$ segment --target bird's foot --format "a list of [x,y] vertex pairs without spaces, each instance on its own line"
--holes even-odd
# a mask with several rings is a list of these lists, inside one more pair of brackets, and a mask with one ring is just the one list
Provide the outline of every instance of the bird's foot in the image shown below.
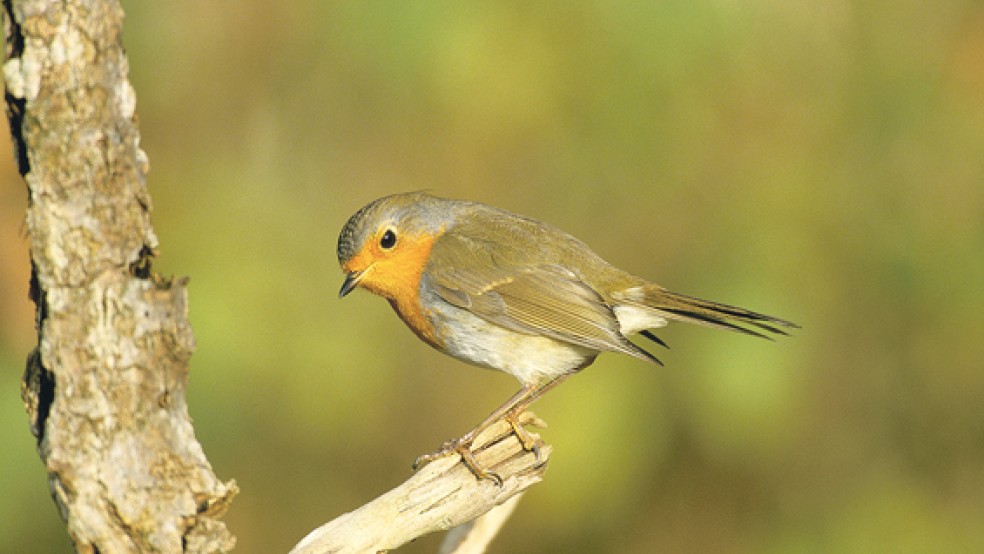
[[487,479],[492,480],[498,487],[503,484],[503,478],[493,471],[486,470],[476,459],[472,451],[472,445],[474,441],[474,433],[471,432],[462,437],[445,442],[439,450],[419,456],[412,465],[415,471],[428,464],[438,459],[453,455],[459,455],[463,464],[479,480]]
[[[473,451],[473,446],[478,438],[486,439],[481,435],[491,424],[477,427],[462,437],[445,442],[439,450],[419,456],[412,465],[415,471],[427,464],[439,459],[456,454],[460,456],[462,464],[479,480],[488,479],[500,486],[504,483],[502,477],[495,472],[487,469],[477,460]],[[523,411],[517,414],[512,412],[508,413],[500,419],[509,425],[510,432],[505,435],[512,434],[517,438],[525,451],[533,453],[538,464],[541,460],[541,440],[533,436],[525,429],[524,425],[534,425],[540,427],[546,427],[545,423],[530,412]],[[500,436],[481,441],[479,448],[483,449],[492,443],[501,440]]]
[[538,464],[541,460],[541,453],[540,446],[544,442],[536,436],[536,438],[523,426],[532,425],[542,428],[546,427],[546,423],[531,412],[526,411],[522,411],[517,414],[510,412],[505,415],[503,419],[509,424],[512,430],[512,434],[519,440],[525,451],[533,453]]

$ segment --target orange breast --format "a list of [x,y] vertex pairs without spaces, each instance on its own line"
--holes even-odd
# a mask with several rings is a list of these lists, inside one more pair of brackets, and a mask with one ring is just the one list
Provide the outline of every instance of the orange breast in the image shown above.
[[390,300],[391,305],[399,316],[412,331],[422,340],[439,350],[443,349],[443,342],[437,335],[433,326],[419,302],[410,302],[400,303],[394,300]]

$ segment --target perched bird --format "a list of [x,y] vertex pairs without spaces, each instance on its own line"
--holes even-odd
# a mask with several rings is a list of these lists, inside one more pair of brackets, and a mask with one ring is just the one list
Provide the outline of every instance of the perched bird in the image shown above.
[[440,451],[418,458],[419,464],[456,451],[476,477],[499,479],[479,466],[469,450],[473,440],[486,426],[505,418],[529,451],[536,447],[516,419],[528,405],[568,377],[591,364],[602,351],[620,352],[662,366],[655,356],[626,338],[635,332],[666,347],[651,331],[675,320],[765,337],[797,326],[791,322],[752,311],[676,293],[610,265],[578,239],[548,224],[475,202],[439,198],[420,191],[382,197],[361,208],[345,224],[338,239],[337,256],[345,277],[339,294],[342,298],[358,286],[387,299],[404,323],[422,340],[443,353],[472,364],[503,371],[519,380],[523,388],[469,433],[445,444]]

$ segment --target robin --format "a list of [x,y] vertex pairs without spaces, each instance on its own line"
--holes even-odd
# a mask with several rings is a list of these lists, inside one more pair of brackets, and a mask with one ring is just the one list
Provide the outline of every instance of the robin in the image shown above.
[[636,333],[667,347],[651,330],[675,320],[768,338],[768,334],[788,334],[782,329],[798,327],[791,322],[738,307],[712,302],[673,292],[609,264],[578,239],[548,224],[475,202],[439,198],[420,191],[381,197],[358,210],[345,224],[338,239],[337,256],[345,277],[338,296],[343,298],[358,286],[387,299],[403,322],[422,340],[443,353],[472,364],[505,372],[520,380],[521,389],[467,434],[446,443],[438,452],[420,457],[415,466],[455,452],[478,478],[500,479],[477,464],[470,450],[473,439],[484,429],[500,419],[508,421],[527,450],[539,452],[530,435],[519,425],[518,416],[536,399],[593,362],[602,351],[618,352],[662,366],[661,360],[626,337]]

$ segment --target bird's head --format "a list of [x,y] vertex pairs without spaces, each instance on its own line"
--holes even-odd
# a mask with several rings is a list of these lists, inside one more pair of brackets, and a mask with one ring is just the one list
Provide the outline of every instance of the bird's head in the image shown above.
[[432,196],[423,192],[411,192],[384,197],[369,203],[354,214],[343,227],[338,239],[337,252],[339,263],[346,276],[338,296],[343,297],[359,286],[392,300],[399,300],[401,295],[416,294],[416,288],[434,242],[443,232],[451,218],[450,201]]

